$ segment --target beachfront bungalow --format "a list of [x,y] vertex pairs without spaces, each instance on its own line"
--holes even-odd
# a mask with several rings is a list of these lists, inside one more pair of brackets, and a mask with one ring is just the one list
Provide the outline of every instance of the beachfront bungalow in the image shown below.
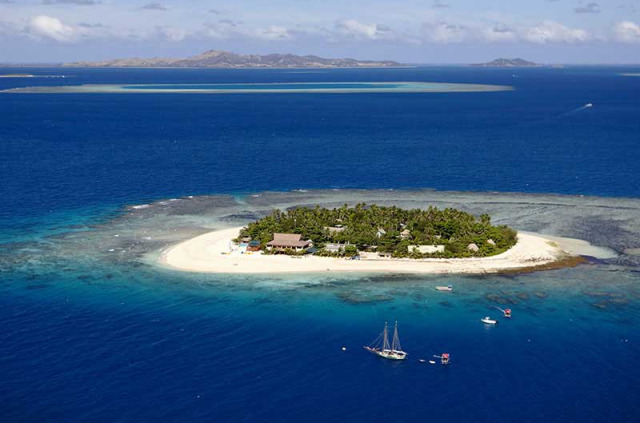
[[249,241],[248,245],[247,246],[246,251],[253,252],[261,251],[260,250],[260,241],[254,241]]
[[468,250],[472,252],[477,252],[479,251],[479,247],[474,243],[470,243],[467,247]]
[[422,254],[445,253],[445,245],[408,245],[408,252],[410,253],[414,252],[414,250]]
[[404,229],[400,234],[400,237],[403,239],[407,239],[411,238],[411,233],[408,229]]
[[273,236],[273,240],[267,243],[267,249],[277,251],[292,250],[298,252],[302,251],[306,249],[312,245],[310,240],[305,241],[301,240],[301,234],[296,234],[274,233]]
[[346,247],[350,245],[356,245],[348,243],[347,244],[333,243],[326,243],[324,247],[325,250],[332,253],[337,253],[343,251],[344,253]]

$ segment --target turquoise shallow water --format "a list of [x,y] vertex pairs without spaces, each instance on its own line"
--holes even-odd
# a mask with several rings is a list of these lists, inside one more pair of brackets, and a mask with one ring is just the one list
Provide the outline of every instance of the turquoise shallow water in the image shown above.
[[0,92],[7,94],[25,93],[46,94],[58,94],[63,93],[70,94],[91,93],[95,94],[124,93],[134,94],[153,93],[201,93],[222,94],[241,93],[245,94],[258,93],[280,94],[293,93],[305,93],[310,94],[327,93],[344,94],[373,93],[437,93],[460,92],[485,92],[510,91],[513,87],[505,86],[476,84],[427,82],[334,82],[312,83],[280,83],[218,84],[138,84],[134,85],[98,84],[47,86],[46,85],[11,89]]
[[297,84],[293,83],[281,84],[272,83],[274,84],[177,84],[155,85],[151,84],[147,85],[135,85],[125,86],[124,88],[147,89],[153,90],[156,89],[204,89],[245,90],[267,90],[276,89],[280,90],[295,89],[301,90],[310,89],[330,89],[334,88],[351,89],[374,88],[384,88],[389,89],[401,86],[400,84],[387,83],[385,84],[349,83],[303,83]]

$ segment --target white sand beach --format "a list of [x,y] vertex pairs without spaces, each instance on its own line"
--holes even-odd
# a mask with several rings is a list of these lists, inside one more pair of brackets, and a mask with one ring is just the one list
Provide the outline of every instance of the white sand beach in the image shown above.
[[261,274],[273,273],[344,272],[427,273],[431,274],[462,273],[472,274],[495,273],[549,265],[578,255],[582,247],[596,248],[583,241],[554,237],[550,239],[538,234],[522,232],[518,234],[518,243],[509,250],[499,255],[483,258],[441,259],[372,259],[352,260],[311,256],[293,257],[282,255],[264,255],[260,253],[229,253],[230,240],[236,237],[241,228],[237,227],[207,233],[171,247],[161,253],[160,262],[163,266],[184,271],[207,273]]

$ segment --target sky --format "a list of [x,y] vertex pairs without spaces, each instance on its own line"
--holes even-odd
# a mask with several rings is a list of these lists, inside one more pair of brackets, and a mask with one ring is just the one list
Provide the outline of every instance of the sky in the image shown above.
[[125,57],[184,57],[210,50],[226,50],[244,54],[288,53],[377,60],[394,60],[406,63],[472,63],[489,61],[499,57],[520,57],[541,63],[614,64],[640,63],[640,0],[318,0],[0,0],[0,63],[47,63],[83,60],[101,60]]

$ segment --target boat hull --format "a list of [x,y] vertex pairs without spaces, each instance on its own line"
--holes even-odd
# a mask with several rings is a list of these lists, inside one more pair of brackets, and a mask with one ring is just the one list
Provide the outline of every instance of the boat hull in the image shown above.
[[368,347],[363,347],[368,351],[380,357],[391,360],[405,360],[408,354],[402,351],[383,350],[383,351],[376,349]]

